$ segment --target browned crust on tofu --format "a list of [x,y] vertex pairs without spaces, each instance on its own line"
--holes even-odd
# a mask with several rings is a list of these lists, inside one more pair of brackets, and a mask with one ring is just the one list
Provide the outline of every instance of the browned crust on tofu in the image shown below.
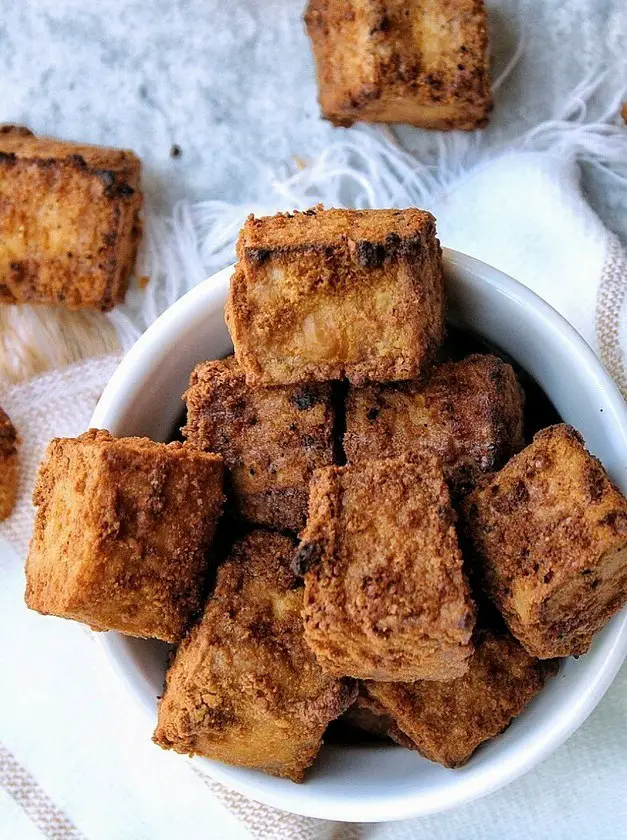
[[364,701],[374,715],[378,714],[388,735],[403,745],[418,751],[426,758],[452,768],[465,764],[482,743],[500,734],[544,686],[546,679],[558,670],[555,660],[543,661],[533,658],[510,636],[481,633],[477,639],[475,651],[466,674],[451,682],[421,681],[410,683],[366,683],[364,688],[372,703]]
[[35,136],[33,131],[27,127],[15,124],[8,123],[0,124],[0,135],[10,134],[31,137]]
[[485,589],[502,613],[512,632],[531,654],[543,658],[583,654],[588,650],[593,636],[627,601],[627,501],[611,482],[599,461],[587,452],[579,434],[569,425],[556,425],[538,432],[531,444],[466,499],[463,506],[466,530],[473,545]]
[[398,457],[426,448],[438,455],[453,494],[460,497],[472,489],[481,476],[500,467],[524,446],[523,427],[523,394],[512,367],[495,356],[474,354],[461,361],[444,363],[436,367],[427,384],[372,385],[361,388],[350,388],[346,408],[346,432],[344,436],[344,450],[349,462]]
[[444,335],[444,292],[440,246],[435,234],[435,221],[430,214],[419,210],[326,210],[320,207],[307,211],[261,218],[249,217],[240,234],[237,247],[238,260],[226,309],[226,317],[238,360],[251,386],[291,384],[347,378],[354,383],[406,380],[423,376],[430,368]]
[[309,0],[305,16],[306,28],[311,39],[316,66],[321,110],[324,117],[337,125],[348,126],[356,121],[406,123],[425,128],[446,130],[455,129],[472,130],[486,125],[492,106],[489,66],[487,16],[484,0],[423,0],[419,3],[408,3],[404,0]]
[[111,629],[130,635],[178,642],[202,608],[209,549],[223,502],[222,490],[223,458],[188,448],[179,443],[159,444],[144,438],[113,438],[107,431],[92,430],[74,439],[55,439],[50,443],[36,483],[33,500],[38,509],[26,566],[26,604],[33,610],[87,623],[97,630]]
[[425,451],[414,456],[414,462],[398,459],[316,470],[311,484],[309,518],[296,559],[296,567],[305,570],[305,637],[324,670],[334,675],[381,680],[453,679],[466,671],[472,650],[471,637],[474,621],[474,608],[462,567],[448,490],[437,457]]
[[17,437],[16,430],[7,414],[0,407],[0,521],[6,520],[12,512],[16,501],[18,484]]
[[189,754],[201,755],[236,765],[251,767],[299,782],[319,751],[326,726],[352,703],[357,690],[351,682],[325,676],[304,641],[301,614],[304,593],[289,567],[295,544],[289,537],[257,530],[235,544],[226,562],[219,569],[215,590],[206,607],[204,616],[182,643],[166,676],[166,689],[160,705],[158,723],[153,740],[162,747]]
[[189,444],[206,451],[217,452],[223,456],[230,478],[231,502],[236,513],[247,521],[295,531],[301,530],[306,521],[310,479],[315,468],[330,465],[334,463],[333,410],[330,384],[254,389],[246,385],[245,377],[236,361],[231,357],[223,360],[200,363],[192,373],[188,390],[184,396],[187,404],[187,423],[183,430]]
[[8,126],[0,134],[0,303],[60,303],[71,309],[88,308],[106,311],[123,301],[141,236],[140,159],[131,151],[77,144],[33,135],[17,126]]

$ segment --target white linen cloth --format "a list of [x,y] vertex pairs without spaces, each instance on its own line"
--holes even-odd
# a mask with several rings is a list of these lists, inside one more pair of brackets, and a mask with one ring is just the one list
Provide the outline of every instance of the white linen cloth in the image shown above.
[[[86,428],[93,407],[119,357],[110,354],[0,390],[0,403],[12,418],[22,439],[20,496],[17,511],[0,529],[17,552],[0,551],[0,688],[0,836],[148,840],[163,838],[340,838],[510,838],[615,838],[627,834],[627,730],[625,726],[627,670],[623,670],[591,719],[546,763],[503,791],[450,813],[390,825],[346,826],[287,815],[248,801],[199,776],[183,758],[163,752],[150,743],[150,726],[137,712],[103,662],[89,630],[79,625],[30,613],[23,607],[23,563],[33,513],[30,498],[35,467],[47,440],[54,435],[75,435]],[[592,345],[624,389],[625,312],[623,304],[627,270],[624,249],[587,205],[581,191],[574,147],[552,153],[520,149],[496,157],[426,195],[423,204],[436,213],[442,243],[481,258],[521,280],[560,310]],[[613,153],[627,161],[627,131]],[[397,183],[400,206],[406,202],[408,186]],[[221,259],[228,263],[230,240],[227,236]],[[371,201],[384,193],[379,179]],[[363,175],[376,180],[382,170]]]

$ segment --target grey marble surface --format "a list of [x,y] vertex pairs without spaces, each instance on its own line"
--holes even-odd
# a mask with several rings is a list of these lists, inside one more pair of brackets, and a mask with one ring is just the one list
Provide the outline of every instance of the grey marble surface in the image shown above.
[[[0,120],[26,123],[36,131],[71,139],[131,147],[145,160],[145,185],[153,203],[165,207],[177,197],[216,198],[241,202],[261,197],[269,172],[278,172],[296,156],[308,160],[338,131],[319,119],[311,55],[301,21],[303,0],[0,0]],[[621,48],[627,41],[627,3],[617,0],[489,0],[495,74],[505,66],[523,29],[530,35],[522,61],[497,96],[494,118],[481,139],[487,146],[519,135],[525,128],[551,116],[583,75],[602,66],[614,68],[607,85],[625,85],[626,74]],[[595,173],[585,181],[596,205],[612,227],[626,233],[624,196]],[[427,156],[433,137],[426,132],[402,127],[398,132],[405,146]],[[174,144],[182,150],[179,157],[170,156]]]

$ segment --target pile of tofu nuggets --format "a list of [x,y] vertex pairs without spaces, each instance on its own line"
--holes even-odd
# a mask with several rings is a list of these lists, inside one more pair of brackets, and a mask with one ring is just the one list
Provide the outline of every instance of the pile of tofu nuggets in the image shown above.
[[392,740],[450,768],[464,764],[481,743],[499,734],[539,691],[561,657],[584,654],[596,633],[627,600],[627,503],[575,430],[564,424],[543,429],[525,446],[523,393],[512,366],[494,355],[474,354],[456,361],[441,361],[445,329],[445,297],[440,248],[432,215],[419,210],[347,211],[318,209],[248,220],[241,232],[226,314],[236,355],[198,364],[189,381],[184,442],[165,444],[139,438],[116,438],[101,429],[51,443],[36,486],[37,519],[27,562],[27,604],[35,610],[84,622],[92,627],[178,644],[166,674],[154,741],[162,747],[204,756],[299,781],[317,756],[328,723],[338,718]]

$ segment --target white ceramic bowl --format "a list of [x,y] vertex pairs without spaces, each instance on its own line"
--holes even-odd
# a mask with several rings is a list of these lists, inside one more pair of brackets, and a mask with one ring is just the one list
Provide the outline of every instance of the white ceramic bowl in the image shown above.
[[[486,795],[520,776],[549,755],[580,726],[608,688],[627,652],[627,613],[621,613],[598,635],[588,655],[564,662],[559,673],[506,732],[482,748],[465,767],[451,771],[421,758],[418,754],[393,746],[326,746],[303,785],[204,759],[194,759],[197,767],[229,787],[263,803],[307,816],[352,821],[387,821],[438,812]],[[461,254],[445,250],[445,266],[451,320],[478,333],[514,358],[543,388],[564,420],[579,428],[592,452],[597,454],[622,490],[627,492],[627,410],[615,386],[585,342],[564,319],[525,287],[493,268]],[[111,379],[92,418],[92,425],[119,435],[145,435],[157,440],[165,440],[182,413],[181,397],[195,363],[227,354],[232,348],[222,314],[232,269],[226,269],[196,287],[164,313],[131,349]],[[107,632],[101,642],[120,679],[153,721],[162,688],[166,646]]]

